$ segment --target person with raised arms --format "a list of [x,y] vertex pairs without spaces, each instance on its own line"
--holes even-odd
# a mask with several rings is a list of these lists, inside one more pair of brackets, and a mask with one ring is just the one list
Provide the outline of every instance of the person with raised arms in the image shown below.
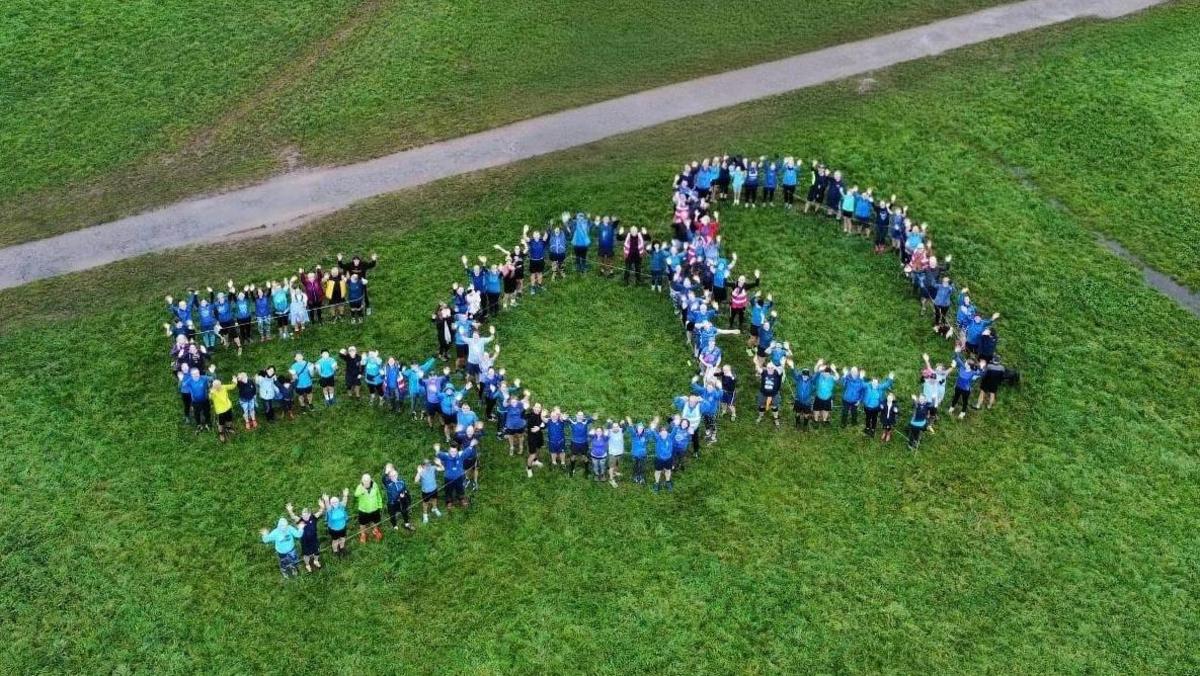
[[581,212],[576,214],[571,226],[571,241],[574,253],[575,269],[577,273],[586,273],[588,268],[587,260],[588,250],[590,246],[592,226],[586,215]]
[[294,577],[298,575],[298,559],[295,549],[295,542],[302,534],[300,529],[289,523],[286,518],[280,517],[274,530],[263,528],[260,532],[263,544],[272,544],[278,556],[280,572],[285,579]]
[[369,473],[364,473],[354,493],[357,510],[357,517],[360,528],[359,537],[360,544],[366,543],[368,529],[377,541],[382,540],[383,535],[379,526],[382,517],[383,499],[379,485],[375,482]]
[[368,405],[374,405],[377,401],[380,406],[384,406],[384,381],[385,375],[383,362],[377,351],[371,350],[364,355],[362,361],[363,379],[367,386],[368,392]]
[[[527,236],[526,243],[529,258],[530,294],[535,294],[543,288],[544,274],[545,273],[549,234],[535,231]],[[528,232],[528,226],[525,226],[525,232]]]
[[787,366],[791,371],[794,387],[794,398],[793,409],[795,417],[795,424],[797,428],[806,429],[813,416],[813,406],[815,382],[809,369],[797,369],[794,362],[790,357],[787,361]]
[[331,542],[331,550],[334,555],[343,558],[346,554],[346,541],[349,518],[347,507],[349,500],[349,489],[344,487],[340,499],[336,494],[332,496],[323,493],[320,504],[325,513],[326,525]]
[[[400,476],[393,463],[387,463],[382,474],[382,481],[386,494],[389,519],[394,530],[398,530],[400,522],[404,528],[410,531],[415,530],[410,520],[411,500],[406,482]],[[399,514],[401,520],[396,519]]]
[[465,338],[467,349],[466,375],[468,379],[478,383],[482,372],[481,366],[487,349],[487,345],[496,339],[496,330],[494,325],[489,327],[489,335],[485,336],[478,332],[472,330],[471,335]]
[[532,478],[533,469],[542,467],[543,465],[539,458],[540,450],[545,446],[545,413],[541,403],[534,403],[526,415],[528,448],[525,466],[527,478]]
[[658,422],[657,416],[647,425],[640,422],[628,426],[630,438],[630,454],[634,464],[633,473],[633,483],[645,484],[645,467],[648,449]]
[[671,431],[673,454],[673,468],[681,472],[685,470],[688,447],[693,443],[694,431],[689,420],[677,414],[673,417]]
[[923,354],[923,368],[921,372],[922,384],[922,393],[929,405],[927,431],[931,434],[935,433],[935,425],[938,419],[940,407],[944,400],[946,388],[946,383],[950,373],[955,369],[954,364],[948,368],[939,362],[935,366],[931,365],[928,354]]
[[599,482],[604,480],[607,466],[608,448],[607,425],[598,423],[589,430],[588,444],[591,475],[594,481]]
[[[216,421],[218,440],[225,443],[233,433],[233,405],[230,395],[237,387],[236,382],[226,385],[214,376],[210,383],[209,398],[212,403],[212,408]],[[210,373],[215,373],[215,366],[210,366]]]
[[335,405],[336,383],[335,375],[338,368],[337,361],[331,356],[329,350],[323,350],[320,357],[315,364],[315,369],[319,379],[319,383],[322,389],[325,406],[328,407]]
[[813,370],[815,382],[815,395],[813,409],[813,418],[815,423],[828,425],[832,406],[832,400],[837,379],[837,367],[833,364],[826,365],[823,358],[816,363]]
[[363,364],[363,356],[358,352],[356,347],[352,345],[339,351],[339,356],[344,366],[344,381],[348,396],[354,399],[361,399],[361,388]]
[[840,425],[846,427],[848,420],[855,426],[857,425],[858,408],[863,396],[865,383],[857,367],[851,367],[847,369],[843,369],[841,381],[842,391],[842,401]]
[[592,422],[597,416],[586,416],[583,411],[578,411],[569,424],[570,432],[571,455],[568,470],[568,476],[574,476],[577,458],[588,458],[588,445],[589,429]]
[[[507,399],[502,428],[509,445],[510,456],[519,453],[525,455],[526,414],[530,407],[530,391],[525,389],[523,399],[511,394]],[[513,382],[516,388],[520,387],[519,379]]]
[[565,453],[567,441],[567,429],[569,422],[562,414],[560,408],[556,406],[550,412],[549,416],[545,421],[545,433],[552,467],[557,466],[566,467]]
[[974,360],[964,359],[961,348],[956,348],[954,357],[957,370],[954,395],[948,413],[953,415],[957,406],[962,405],[958,418],[963,419],[966,415],[974,382],[981,378],[987,366],[987,362],[981,361],[977,366]]
[[782,375],[773,362],[767,362],[765,366],[757,369],[759,377],[758,412],[758,417],[756,422],[761,423],[768,408],[771,410],[775,425],[779,427],[779,400],[782,387]]
[[[653,434],[651,440],[653,444],[654,462],[654,480],[653,491],[658,492],[663,485],[664,478],[667,491],[673,490],[672,473],[674,466],[674,438],[671,430],[664,424]],[[650,430],[656,430],[657,418],[650,426]]]
[[889,391],[886,396],[883,405],[881,413],[881,423],[882,427],[881,442],[889,442],[892,440],[893,432],[899,416],[900,410],[899,404],[895,396],[894,392]]
[[457,416],[459,405],[468,391],[472,388],[473,384],[469,381],[461,389],[455,389],[447,379],[438,398],[438,405],[442,418],[444,438],[448,444],[457,421]]
[[728,414],[731,421],[736,419],[737,415],[736,406],[736,393],[738,381],[736,376],[733,371],[732,367],[728,364],[722,365],[720,373],[716,376],[720,383],[721,391],[721,407],[723,412]]
[[315,514],[308,507],[304,507],[299,515],[296,514],[292,504],[288,503],[285,508],[289,516],[301,532],[301,556],[307,572],[312,573],[314,567],[319,570],[321,568],[319,539],[317,523],[324,513],[324,508],[320,506]]
[[617,477],[622,475],[619,470],[621,457],[625,454],[625,429],[632,423],[627,417],[624,421],[609,421],[607,433],[607,470],[610,485],[614,488],[618,488]]
[[[422,520],[425,525],[429,522],[429,516],[430,510],[439,518],[442,514],[438,508],[438,491],[437,472],[445,470],[440,461],[436,456],[432,460],[428,458],[419,463],[414,478],[414,483],[419,484],[422,494]],[[435,446],[435,451],[439,447]]]
[[908,447],[915,452],[919,446],[920,437],[927,424],[930,405],[925,399],[923,395],[912,395],[914,406],[908,429]]
[[700,411],[705,435],[710,444],[717,444],[717,416],[719,415],[722,402],[722,392],[719,380],[713,377],[707,377],[701,385],[698,377],[692,377],[692,393],[700,397]]
[[435,444],[434,449],[435,455],[440,461],[444,469],[445,481],[443,488],[443,497],[446,503],[448,511],[453,509],[454,503],[457,500],[462,508],[468,507],[469,502],[465,494],[465,462],[470,457],[475,457],[477,452],[474,446],[461,452],[456,446],[451,445],[448,451],[442,451],[440,444]]
[[883,398],[893,385],[895,374],[890,372],[882,382],[877,378],[872,378],[865,384],[863,396],[863,403],[866,421],[864,430],[864,434],[869,437],[874,436],[883,404]]
[[564,266],[567,250],[568,235],[563,228],[570,215],[564,212],[563,224],[555,224],[549,235],[547,243],[551,265],[551,279],[565,278],[565,271]]

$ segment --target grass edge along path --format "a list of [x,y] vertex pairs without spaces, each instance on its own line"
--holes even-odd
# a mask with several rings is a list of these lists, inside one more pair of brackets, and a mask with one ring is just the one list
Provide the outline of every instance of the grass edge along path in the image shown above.
[[742,103],[828,82],[988,40],[1083,17],[1116,17],[1157,5],[1163,0],[1025,0],[869,39],[634,94],[351,165],[284,175],[256,186],[191,201],[53,237],[0,249],[0,289],[60,274],[82,270],[153,251],[209,241],[236,234],[265,234],[281,224],[291,228],[369,197],[422,185],[445,177],[490,168]]

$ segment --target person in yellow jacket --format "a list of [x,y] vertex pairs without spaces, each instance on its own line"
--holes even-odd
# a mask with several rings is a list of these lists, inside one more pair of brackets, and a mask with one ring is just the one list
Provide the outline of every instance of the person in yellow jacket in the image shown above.
[[[210,398],[217,424],[217,432],[220,442],[226,442],[233,429],[233,403],[229,394],[237,388],[236,383],[225,385],[218,379],[214,379],[211,384],[210,391]],[[210,372],[215,372],[215,367],[210,367]]]
[[323,286],[325,297],[333,315],[336,321],[345,315],[347,296],[347,278],[344,272],[338,267],[334,266],[323,277]]
[[366,543],[368,529],[370,529],[376,540],[381,540],[383,535],[379,527],[383,505],[382,493],[379,485],[373,481],[372,476],[368,473],[363,475],[359,486],[357,486],[354,493],[358,514],[358,521],[360,526],[359,543]]

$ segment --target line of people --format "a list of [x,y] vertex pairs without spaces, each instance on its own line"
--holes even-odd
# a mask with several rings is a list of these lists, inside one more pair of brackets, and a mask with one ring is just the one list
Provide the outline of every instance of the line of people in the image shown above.
[[271,340],[275,335],[284,340],[302,332],[310,325],[323,323],[326,318],[336,322],[348,316],[350,323],[361,323],[371,311],[367,275],[378,263],[377,253],[365,258],[356,254],[347,261],[340,252],[328,271],[319,264],[311,269],[299,268],[295,275],[261,283],[248,283],[239,286],[229,279],[223,289],[188,289],[182,298],[167,296],[165,300],[170,320],[163,325],[167,336],[172,339],[172,352],[187,351],[192,344],[205,351],[210,351],[218,344],[237,347],[238,354],[257,337],[259,343]]

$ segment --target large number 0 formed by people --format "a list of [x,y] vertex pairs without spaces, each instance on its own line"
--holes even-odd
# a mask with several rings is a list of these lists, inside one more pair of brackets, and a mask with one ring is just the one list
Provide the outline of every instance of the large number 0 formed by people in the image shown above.
[[[464,258],[468,281],[455,287],[450,302],[442,306],[445,349],[452,349],[455,337],[480,340],[481,319],[495,320],[507,296],[535,290],[544,276],[567,271],[619,275],[666,292],[694,351],[698,373],[675,401],[674,412],[655,430],[587,419],[585,425],[602,427],[601,435],[620,435],[622,450],[628,435],[651,434],[649,459],[656,469],[679,466],[692,448],[698,454],[701,433],[715,442],[715,418],[733,414],[733,376],[717,343],[721,333],[740,333],[747,312],[759,419],[770,414],[777,425],[779,404],[786,389],[792,389],[797,423],[828,422],[834,385],[842,390],[842,415],[865,408],[867,434],[881,423],[888,441],[901,407],[889,392],[891,379],[867,379],[855,369],[842,370],[820,361],[811,369],[794,367],[789,343],[777,337],[772,297],[758,288],[760,275],[734,277],[736,254],[728,258],[723,250],[718,205],[728,210],[768,207],[814,212],[837,222],[847,234],[864,234],[873,240],[875,253],[894,253],[917,298],[934,308],[933,330],[956,342],[954,367],[933,366],[926,355],[921,395],[913,395],[907,437],[915,451],[922,431],[935,419],[950,380],[956,385],[951,414],[959,404],[965,416],[973,381],[983,379],[980,403],[1004,380],[1012,380],[996,356],[995,315],[985,319],[972,303],[966,287],[958,288],[948,275],[951,256],[937,257],[926,223],[917,224],[896,197],[876,197],[874,189],[849,185],[840,172],[815,161],[806,166],[787,157],[778,161],[725,156],[689,163],[675,177],[672,194],[673,222],[670,240],[652,242],[644,230],[623,228],[616,219],[566,213],[545,232],[530,232],[527,226],[511,251],[498,245],[502,260],[475,266]],[[498,431],[504,431],[506,401],[532,412],[529,392],[502,370],[489,372],[489,353],[472,348],[464,379],[499,401]],[[374,377],[383,398],[416,397],[425,393],[389,391],[389,383],[408,384],[408,377],[388,378],[381,375],[387,368],[373,351],[361,357],[369,388]],[[463,389],[454,390],[447,372],[436,372],[418,374],[432,402],[449,393],[454,403],[447,422],[461,410]],[[530,433],[546,434],[550,413],[538,407]],[[658,443],[671,445],[671,462],[656,461]],[[551,438],[550,452],[579,451]],[[729,330],[716,328],[723,313],[728,315]],[[431,416],[446,411],[429,407]],[[289,288],[289,299],[302,297]]]

